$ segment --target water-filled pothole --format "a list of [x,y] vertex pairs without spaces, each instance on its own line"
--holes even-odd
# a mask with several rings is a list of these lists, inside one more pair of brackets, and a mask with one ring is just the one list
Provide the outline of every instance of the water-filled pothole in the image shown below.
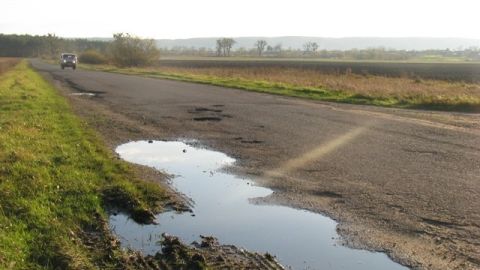
[[163,232],[178,236],[187,243],[198,241],[200,235],[211,235],[217,237],[221,243],[237,245],[253,251],[273,253],[283,265],[298,269],[404,269],[406,268],[390,260],[385,254],[348,248],[338,244],[339,235],[335,232],[336,222],[329,218],[312,212],[281,206],[251,204],[248,199],[267,196],[272,193],[272,190],[254,185],[252,181],[219,171],[222,167],[232,164],[235,160],[222,153],[193,147],[182,142],[140,141],[121,145],[116,150],[121,157],[130,162],[154,167],[177,176],[172,181],[173,187],[193,200],[193,213],[184,213],[168,212],[160,214],[155,218],[159,225],[139,225],[122,214],[110,217],[110,226],[119,237],[122,245],[141,251],[146,254],[154,254],[160,250],[158,243]]
[[85,92],[74,92],[76,93],[72,93],[69,95],[76,96],[85,96],[92,97],[97,95],[95,93]]

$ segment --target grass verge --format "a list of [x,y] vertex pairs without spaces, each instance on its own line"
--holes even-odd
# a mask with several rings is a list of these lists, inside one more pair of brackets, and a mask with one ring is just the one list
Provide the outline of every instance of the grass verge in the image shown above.
[[0,77],[0,269],[118,269],[124,255],[120,249],[107,249],[114,246],[106,228],[106,208],[116,207],[130,214],[137,220],[147,222],[152,218],[152,213],[160,210],[166,192],[158,185],[146,182],[136,178],[132,169],[126,162],[116,159],[91,129],[73,114],[67,102],[57,94],[54,88],[28,66],[25,60]]
[[309,99],[345,103],[372,105],[388,107],[426,109],[454,111],[480,112],[480,85],[471,83],[451,82],[436,80],[426,80],[407,78],[398,78],[367,75],[345,74],[323,74],[316,71],[291,68],[240,68],[236,67],[214,68],[157,67],[153,68],[120,68],[104,65],[82,65],[86,69],[166,79],[208,84],[273,94],[305,98]]

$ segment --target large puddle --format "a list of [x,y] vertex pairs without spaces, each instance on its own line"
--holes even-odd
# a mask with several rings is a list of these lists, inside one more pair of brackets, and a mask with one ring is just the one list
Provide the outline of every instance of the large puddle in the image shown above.
[[182,142],[140,141],[121,145],[116,150],[121,157],[130,162],[150,166],[176,176],[171,183],[175,189],[189,197],[194,202],[193,213],[166,212],[157,216],[158,225],[140,225],[120,214],[110,217],[110,225],[119,238],[123,246],[142,251],[145,254],[153,254],[161,250],[157,243],[164,232],[179,237],[187,243],[199,240],[199,235],[213,235],[223,244],[231,244],[261,253],[268,252],[276,256],[283,265],[295,269],[407,269],[390,260],[385,254],[348,248],[339,244],[339,235],[335,232],[336,222],[329,218],[312,212],[282,206],[256,205],[249,202],[251,198],[267,196],[273,192],[269,189],[256,186],[252,181],[219,171],[223,167],[232,164],[235,160],[222,153],[193,147]]

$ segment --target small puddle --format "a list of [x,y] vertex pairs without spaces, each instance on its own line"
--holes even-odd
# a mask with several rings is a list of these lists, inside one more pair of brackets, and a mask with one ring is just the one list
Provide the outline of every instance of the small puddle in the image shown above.
[[95,93],[83,92],[74,92],[76,93],[72,93],[69,95],[76,96],[87,96],[92,97],[97,95]]
[[348,248],[339,244],[339,236],[336,232],[336,222],[328,217],[308,211],[295,209],[283,206],[251,204],[248,199],[267,196],[272,193],[272,190],[254,185],[252,181],[219,171],[223,167],[233,164],[235,160],[222,153],[193,147],[182,142],[140,141],[121,145],[116,150],[121,157],[130,162],[153,167],[177,176],[171,182],[173,187],[193,200],[193,213],[166,212],[156,216],[157,225],[139,225],[123,214],[111,215],[110,226],[120,239],[123,246],[142,251],[145,254],[154,254],[160,250],[157,243],[161,238],[162,233],[178,236],[187,243],[199,240],[199,235],[211,235],[217,238],[221,244],[231,244],[253,251],[274,254],[282,265],[296,269],[407,269],[392,261],[383,253]]

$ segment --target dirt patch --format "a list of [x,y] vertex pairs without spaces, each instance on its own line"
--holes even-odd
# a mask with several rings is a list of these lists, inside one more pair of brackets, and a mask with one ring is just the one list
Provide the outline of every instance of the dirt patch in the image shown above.
[[15,66],[21,60],[18,58],[6,58],[0,57],[0,74],[4,73]]

